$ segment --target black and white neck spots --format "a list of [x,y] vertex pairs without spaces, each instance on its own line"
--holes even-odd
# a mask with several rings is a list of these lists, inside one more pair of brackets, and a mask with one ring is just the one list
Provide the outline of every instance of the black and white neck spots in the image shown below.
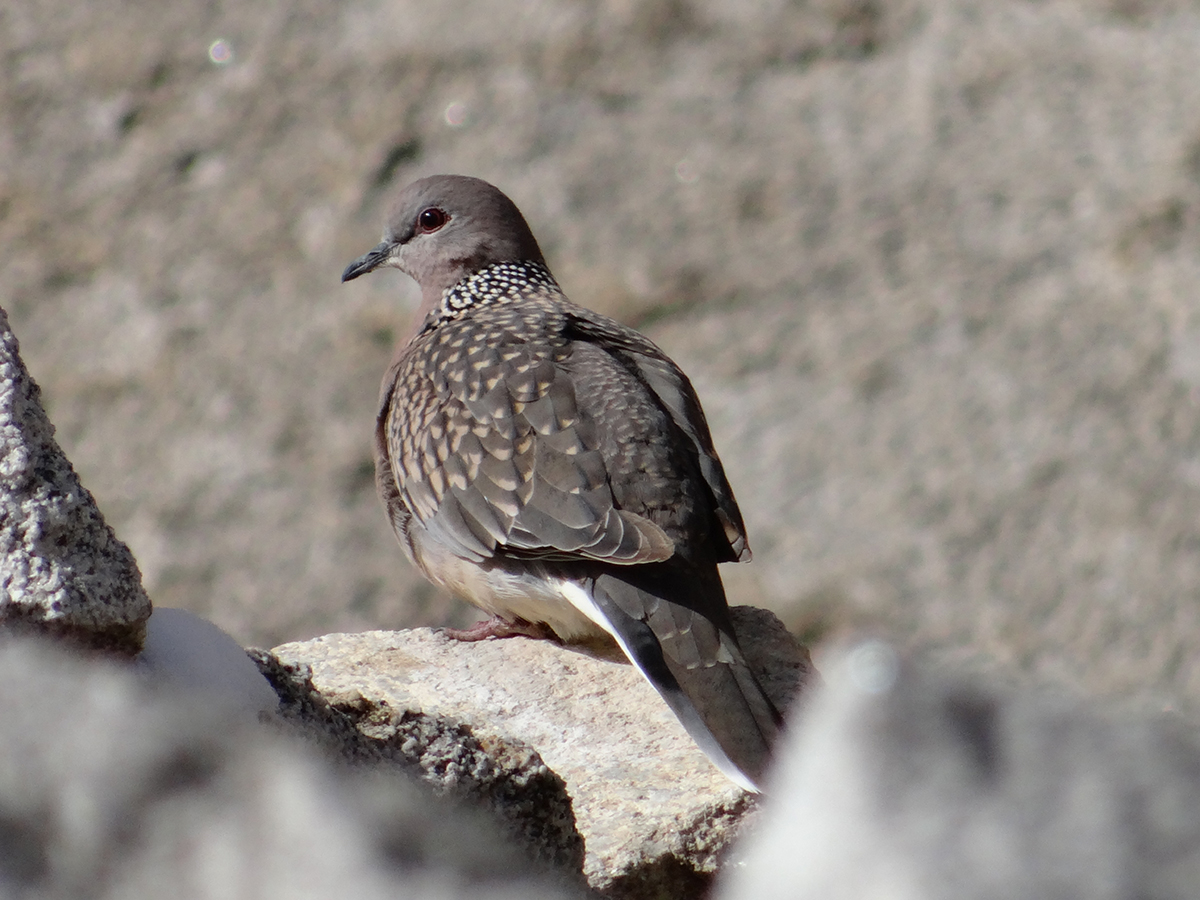
[[491,265],[463,279],[445,291],[439,307],[432,311],[425,324],[426,329],[435,327],[438,323],[455,319],[470,310],[484,306],[505,303],[547,293],[560,294],[560,288],[548,269],[540,262],[506,262]]

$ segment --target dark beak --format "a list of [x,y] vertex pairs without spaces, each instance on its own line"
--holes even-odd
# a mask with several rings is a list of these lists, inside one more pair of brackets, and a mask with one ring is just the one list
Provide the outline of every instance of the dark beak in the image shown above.
[[385,261],[391,253],[395,245],[385,240],[364,255],[358,258],[348,265],[341,276],[341,282],[346,282],[372,271]]

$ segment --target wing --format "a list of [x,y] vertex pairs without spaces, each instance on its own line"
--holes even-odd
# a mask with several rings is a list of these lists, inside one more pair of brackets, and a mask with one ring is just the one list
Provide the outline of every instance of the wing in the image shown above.
[[506,307],[463,324],[450,321],[412,345],[398,358],[392,395],[384,401],[380,423],[398,498],[433,537],[463,558],[479,561],[499,553],[555,559],[589,559],[621,565],[663,561],[677,553],[720,561],[749,558],[743,521],[713,445],[701,407],[686,376],[651,342],[625,326],[563,301],[550,314],[542,307],[533,318],[553,326],[531,334],[530,317]]
[[414,516],[434,539],[465,559],[481,561],[500,552],[529,557],[596,560],[621,565],[666,560],[674,554],[674,543],[661,527],[639,512],[616,504],[610,484],[601,425],[578,402],[567,362],[572,352],[568,345],[514,339],[505,334],[475,333],[467,340],[449,322],[422,345],[414,345],[397,360],[394,378],[381,403],[378,449],[387,454],[387,472],[380,471],[380,487],[399,530],[404,515]]
[[751,555],[743,519],[714,446],[709,428],[697,395],[685,374],[658,346],[641,334],[615,321],[578,306],[568,323],[568,333],[602,350],[633,374],[656,399],[669,416],[672,424],[682,435],[709,494],[711,512],[716,518],[728,548],[718,561],[749,561]]

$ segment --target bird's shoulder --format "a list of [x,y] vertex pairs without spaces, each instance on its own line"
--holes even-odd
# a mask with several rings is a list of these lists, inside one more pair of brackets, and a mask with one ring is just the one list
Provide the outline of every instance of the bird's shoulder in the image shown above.
[[[678,367],[648,338],[620,322],[573,303],[558,290],[543,289],[478,305],[449,317],[431,315],[424,326],[400,352],[393,366],[393,379],[414,388],[420,380],[437,382],[440,394],[474,399],[493,388],[498,379],[518,378],[533,368],[553,366],[569,372],[584,361],[593,374],[608,374],[623,380],[626,375],[641,383],[643,369],[671,382],[679,390],[691,391],[691,385]],[[647,394],[654,387],[625,383],[624,388]]]

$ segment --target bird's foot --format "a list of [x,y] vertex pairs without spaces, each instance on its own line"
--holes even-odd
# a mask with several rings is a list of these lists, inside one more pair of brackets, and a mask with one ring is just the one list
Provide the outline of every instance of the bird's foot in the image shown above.
[[452,640],[467,642],[474,642],[491,638],[505,638],[520,636],[553,641],[561,643],[557,635],[544,623],[532,623],[519,619],[515,621],[508,621],[497,615],[479,622],[467,629],[441,628],[440,632]]

